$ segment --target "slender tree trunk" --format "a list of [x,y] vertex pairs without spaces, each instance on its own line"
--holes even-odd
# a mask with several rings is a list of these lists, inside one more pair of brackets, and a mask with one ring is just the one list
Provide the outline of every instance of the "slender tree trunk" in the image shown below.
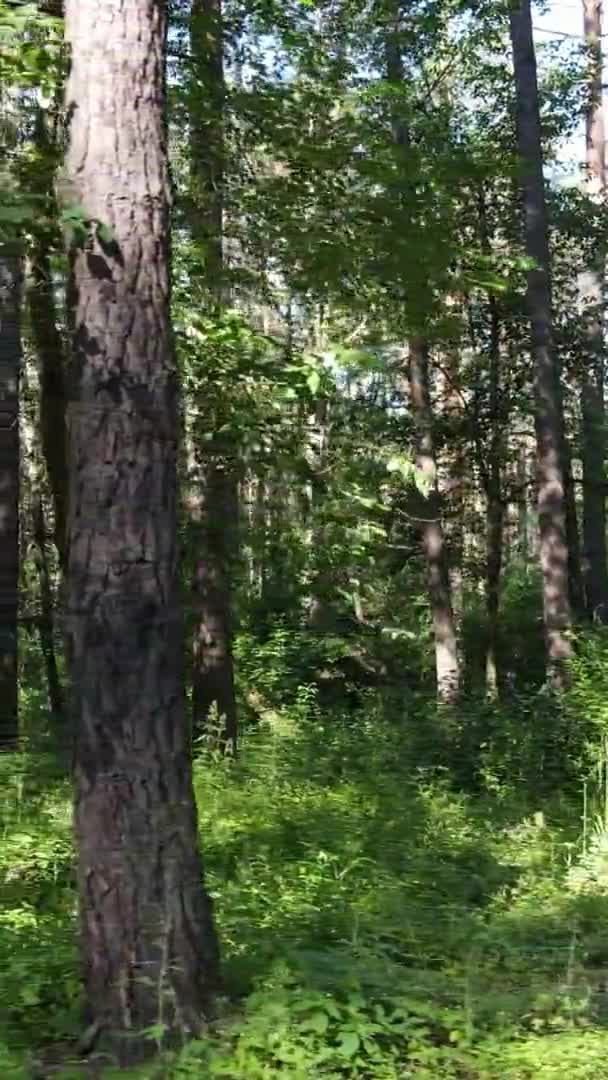
[[[586,607],[592,616],[604,622],[608,619],[608,584],[604,477],[605,439],[604,376],[604,322],[603,315],[605,266],[603,257],[597,257],[581,279],[582,300],[586,316],[586,327],[589,353],[582,381],[583,531],[584,543]],[[602,33],[602,0],[583,0],[584,33],[590,56],[589,106],[586,115],[586,159],[590,194],[602,195],[605,188],[605,134],[603,114],[602,72],[603,66]]]
[[534,559],[536,553],[531,550],[529,490],[530,482],[530,455],[528,451],[528,440],[526,436],[519,442],[516,453],[515,474],[515,482],[517,510],[517,550],[520,561],[525,565]]
[[[48,233],[40,231],[34,236],[29,258],[27,293],[32,336],[38,360],[40,384],[40,423],[42,447],[52,498],[54,521],[54,538],[62,569],[66,563],[65,541],[67,506],[67,480],[66,393],[65,350],[58,323],[50,260],[50,239]],[[49,158],[50,148],[45,115],[40,108],[36,121],[35,141],[41,158]],[[47,196],[51,199],[53,177],[50,161],[46,161],[46,169],[38,168],[32,178],[32,188],[39,194],[45,187]]]
[[[423,514],[426,519],[422,527],[422,546],[426,561],[430,604],[434,634],[437,690],[437,701],[451,703],[457,698],[460,688],[460,669],[456,625],[451,599],[448,560],[445,539],[440,513],[429,384],[428,345],[421,336],[410,339],[408,371],[412,412],[417,430],[417,465],[430,484],[430,493],[424,504]],[[386,73],[389,81],[397,86],[404,83],[404,73],[400,34],[400,5],[395,5],[387,28],[386,43]],[[393,108],[392,113],[392,134],[397,153],[402,153],[409,145],[409,134],[400,108]]]
[[563,682],[563,662],[572,657],[572,647],[568,634],[571,620],[568,579],[568,551],[566,521],[566,491],[563,455],[563,419],[558,369],[552,339],[552,320],[549,252],[536,65],[529,0],[521,0],[510,10],[510,26],[515,77],[518,145],[521,161],[521,183],[524,208],[526,251],[536,266],[528,272],[527,293],[534,367],[535,421],[537,452],[539,529],[548,680],[558,686]]
[[17,746],[19,734],[18,711],[18,599],[19,573],[19,480],[20,458],[19,419],[19,386],[21,363],[20,311],[21,297],[21,266],[19,257],[7,243],[0,252],[0,751],[13,749]]
[[57,325],[48,249],[43,239],[38,238],[35,242],[30,259],[28,290],[28,300],[33,339],[39,363],[40,381],[40,419],[42,448],[53,501],[54,527],[54,538],[62,568],[65,568],[65,542],[67,503],[66,410],[66,401],[63,342]]
[[446,532],[448,554],[450,592],[457,638],[461,642],[464,607],[464,575],[463,566],[464,554],[466,458],[463,437],[463,401],[459,365],[459,356],[456,346],[451,346],[445,358],[446,375],[445,384],[445,416],[451,425],[449,459],[447,466],[444,493],[449,509]]
[[497,699],[499,690],[499,679],[497,655],[500,601],[500,585],[503,555],[503,538],[504,508],[502,498],[503,411],[501,407],[501,377],[500,322],[496,297],[490,296],[489,408],[491,431],[488,460],[485,472],[486,504],[486,605],[488,624],[488,639],[486,657],[486,692],[489,698]]
[[65,546],[68,491],[68,474],[66,450],[66,400],[64,350],[63,341],[57,325],[48,245],[39,237],[33,246],[29,262],[28,299],[32,336],[38,357],[40,376],[40,430],[43,454],[53,499],[54,538],[60,564],[65,570],[66,556]]
[[224,179],[224,109],[225,105],[224,38],[222,0],[192,0],[190,32],[190,45],[193,62],[193,84],[190,91],[190,131],[192,206],[192,228],[194,236],[201,246],[205,262],[206,278],[213,305],[221,306],[224,266],[223,245]]
[[[166,4],[161,0],[104,0],[102,13],[96,0],[66,0],[66,33],[72,55],[65,107],[70,120],[65,182],[89,221],[101,221],[108,231],[71,250],[74,340],[73,397],[68,409],[70,489],[66,615],[75,730],[75,817],[84,978],[89,1018],[121,1068],[146,1057],[162,1043],[199,1031],[216,986],[218,958],[209,898],[205,892],[199,848],[183,687],[182,630],[177,567],[177,496],[178,382],[170,322],[169,195],[165,119]],[[151,1026],[158,1032],[154,1040],[140,1034]]]
[[570,447],[564,431],[562,438],[562,455],[565,491],[566,532],[568,555],[568,591],[571,613],[574,618],[585,616],[585,597],[584,592],[577,506],[576,501],[575,486],[572,474],[572,463]]
[[310,502],[312,558],[314,568],[310,589],[310,605],[308,615],[308,626],[317,634],[329,633],[335,626],[335,613],[332,603],[334,584],[330,554],[330,538],[327,519],[327,480],[331,425],[329,401],[321,399],[315,404],[315,431],[310,433],[314,444],[309,461],[311,468],[311,498]]
[[[504,506],[502,494],[502,481],[504,464],[505,432],[510,411],[510,400],[504,385],[501,349],[501,322],[499,306],[495,295],[491,292],[488,296],[489,330],[488,369],[488,405],[487,424],[489,428],[489,442],[481,438],[484,426],[479,410],[475,418],[478,442],[478,464],[486,505],[486,561],[485,594],[488,632],[485,666],[486,694],[489,699],[497,699],[499,694],[498,645],[501,578],[504,540]],[[482,250],[489,259],[493,255],[484,185],[480,184],[478,195],[479,233]]]
[[[209,723],[214,708],[222,722],[218,737],[221,747],[235,753],[238,727],[232,644],[232,599],[231,578],[234,571],[238,523],[238,474],[233,442],[223,447],[212,441],[198,481],[202,489],[198,494],[198,536],[194,538],[200,550],[195,567],[192,592],[195,614],[193,649],[193,732],[211,734]],[[194,84],[191,89],[190,114],[191,179],[193,200],[192,233],[204,257],[206,286],[211,310],[220,313],[224,302],[223,219],[224,153],[224,103],[225,97],[223,25],[221,0],[191,0],[191,51],[194,62]],[[216,428],[222,421],[216,416]]]
[[38,568],[40,595],[40,611],[38,625],[41,649],[44,661],[47,680],[48,701],[52,727],[61,755],[66,752],[68,744],[67,731],[65,727],[65,707],[64,694],[59,674],[55,648],[55,632],[53,612],[53,592],[47,554],[47,537],[42,500],[39,496],[34,500],[33,515],[33,533],[38,553]]
[[[238,518],[238,488],[235,480],[233,460],[208,460],[199,520],[199,541],[205,555],[196,561],[193,584],[196,619],[193,646],[193,731],[197,734],[206,733],[224,749],[235,753],[238,729],[232,648],[231,599],[229,576],[234,563],[230,556],[236,547],[234,535],[229,535]],[[210,724],[215,708],[220,728],[215,735]]]
[[412,412],[417,431],[416,465],[429,485],[429,494],[423,504],[422,544],[427,566],[429,594],[435,645],[437,688],[438,701],[446,703],[453,702],[459,694],[460,678],[456,629],[451,603],[446,548],[440,512],[429,387],[428,346],[422,338],[412,338],[409,349],[409,378]]

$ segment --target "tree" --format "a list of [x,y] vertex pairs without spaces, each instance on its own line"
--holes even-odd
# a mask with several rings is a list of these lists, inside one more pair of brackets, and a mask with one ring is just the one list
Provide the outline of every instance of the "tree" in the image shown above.
[[[54,519],[54,538],[62,569],[66,561],[65,539],[68,489],[66,450],[66,397],[64,344],[58,323],[51,266],[52,235],[48,226],[39,225],[34,234],[30,251],[27,295],[33,341],[38,359],[40,383],[40,423],[42,447],[52,496]],[[55,232],[56,209],[52,194],[56,149],[47,129],[48,118],[42,109],[38,109],[35,122],[36,156],[30,170],[29,183],[38,196],[43,193],[49,201],[50,221]]]
[[[458,697],[460,683],[460,668],[456,622],[452,601],[447,549],[439,495],[430,387],[429,356],[429,343],[418,334],[411,336],[408,353],[408,375],[410,394],[410,405],[416,433],[416,464],[428,484],[429,496],[421,510],[421,543],[426,562],[430,609],[433,628],[437,693],[438,702],[450,703]],[[389,82],[398,92],[403,89],[404,73],[401,51],[399,6],[392,16],[386,43],[386,69]],[[407,127],[397,107],[392,109],[392,135],[395,146],[395,153],[405,177],[407,176],[407,152],[410,142]],[[410,186],[409,197],[414,199],[414,189]]]
[[[237,718],[232,649],[232,609],[230,577],[233,570],[238,512],[238,492],[234,440],[219,434],[200,451],[203,467],[193,469],[191,506],[193,523],[198,525],[193,540],[197,547],[192,592],[194,611],[192,710],[194,733],[206,733],[213,708],[221,719],[220,744],[234,752],[237,738]],[[192,199],[191,231],[204,265],[205,291],[210,309],[216,316],[221,313],[224,296],[223,219],[224,192],[224,37],[221,0],[192,0],[190,41],[193,64],[189,108]],[[221,416],[219,398],[216,409],[205,413],[215,429],[226,429],[226,418]]]
[[520,0],[510,11],[510,28],[515,79],[517,135],[521,174],[520,179],[523,204],[526,253],[534,265],[527,273],[527,300],[534,371],[534,381],[540,556],[543,581],[544,622],[549,680],[559,684],[562,680],[563,662],[573,656],[568,634],[571,616],[568,587],[568,554],[563,420],[558,368],[552,338],[552,307],[547,217],[545,194],[536,62],[529,0]]
[[421,501],[420,515],[422,547],[426,561],[430,607],[433,627],[438,701],[445,703],[451,703],[458,696],[460,679],[457,637],[451,599],[447,556],[444,532],[441,520],[429,385],[428,346],[422,339],[415,337],[410,340],[408,370],[412,411],[417,433],[416,446],[416,464],[428,485],[428,497]]
[[89,1017],[122,1067],[147,1056],[154,1045],[139,1034],[153,1026],[157,1039],[198,1032],[210,1007],[217,978],[218,952],[199,851],[184,697],[176,548],[177,492],[178,381],[170,325],[169,190],[165,120],[166,4],[161,0],[106,0],[101,18],[96,0],[67,0],[66,33],[72,54],[65,104],[70,120],[64,191],[70,191],[80,227],[71,246],[74,399],[68,407],[70,490],[68,531],[67,626],[75,735],[75,821],[85,993]]
[[18,673],[17,664],[18,632],[19,540],[19,477],[20,455],[19,424],[19,385],[21,362],[20,314],[21,298],[21,262],[13,243],[9,239],[0,251],[0,541],[0,750],[15,749],[19,735],[18,712]]
[[[584,540],[586,605],[590,613],[605,622],[608,617],[608,584],[604,474],[605,441],[604,376],[604,330],[602,313],[604,298],[604,259],[596,253],[581,281],[582,300],[586,310],[585,326],[588,343],[588,350],[582,382],[583,536]],[[590,59],[589,86],[589,100],[586,112],[586,160],[591,194],[602,195],[605,188],[605,138],[602,101],[602,0],[584,0],[584,32]]]

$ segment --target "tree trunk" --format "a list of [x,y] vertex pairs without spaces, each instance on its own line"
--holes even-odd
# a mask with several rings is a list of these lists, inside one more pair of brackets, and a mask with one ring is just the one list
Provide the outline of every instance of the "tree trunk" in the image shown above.
[[35,498],[33,510],[33,533],[38,553],[38,570],[40,594],[40,609],[38,627],[47,680],[48,700],[52,731],[61,757],[69,756],[68,733],[65,725],[66,721],[64,695],[56,660],[53,608],[53,592],[47,556],[47,537],[42,500],[39,496]]
[[63,342],[57,325],[48,249],[44,240],[37,237],[30,256],[28,298],[33,340],[39,362],[40,382],[40,419],[42,448],[53,502],[54,524],[54,538],[61,566],[65,569],[65,541],[67,506],[67,493],[66,423],[65,418],[66,403]]
[[451,603],[446,548],[440,513],[429,388],[428,349],[425,341],[419,338],[412,338],[409,350],[409,377],[412,412],[417,431],[416,465],[429,485],[429,496],[424,500],[420,516],[422,520],[421,539],[427,566],[430,605],[434,634],[438,701],[449,704],[458,697],[460,682],[460,674],[455,623]]
[[221,305],[223,270],[224,144],[224,113],[225,91],[224,68],[224,41],[222,0],[192,0],[190,34],[190,45],[193,62],[193,82],[189,98],[192,201],[192,231],[204,254],[206,280],[213,302]]
[[[586,607],[591,616],[604,622],[608,619],[608,584],[604,479],[605,436],[604,381],[604,334],[603,315],[605,266],[603,257],[598,256],[581,279],[582,300],[585,310],[588,347],[588,358],[582,381],[583,534],[584,542]],[[605,138],[602,93],[602,0],[583,0],[585,40],[589,49],[591,65],[589,105],[586,116],[586,157],[590,194],[598,196],[605,191]]]
[[[234,568],[238,514],[238,473],[233,445],[221,447],[213,440],[202,468],[204,476],[193,481],[204,488],[205,495],[195,494],[194,501],[200,503],[194,521],[199,523],[195,540],[200,550],[195,567],[192,592],[195,615],[193,650],[193,732],[212,734],[209,723],[214,708],[222,719],[218,739],[220,746],[235,753],[238,729],[232,644],[232,601],[231,578]],[[225,95],[223,26],[221,0],[192,0],[190,36],[194,70],[189,102],[190,119],[191,177],[193,203],[191,223],[192,233],[204,258],[206,289],[211,310],[220,313],[224,302],[223,262],[224,106]],[[220,417],[215,417],[215,428],[221,425]]]
[[[422,510],[423,523],[421,533],[422,546],[426,560],[430,603],[435,645],[437,696],[439,702],[450,703],[456,700],[460,689],[460,669],[457,632],[451,598],[447,550],[440,512],[429,387],[428,345],[422,337],[414,337],[410,340],[408,371],[412,412],[417,431],[417,465],[429,483],[430,491]],[[398,86],[405,80],[400,35],[401,10],[399,4],[391,6],[386,35],[386,72],[388,81]],[[399,154],[409,146],[409,134],[401,109],[395,106],[391,114],[392,138]]]
[[[213,999],[219,956],[200,858],[183,687],[182,630],[177,571],[177,493],[178,381],[170,324],[169,195],[165,118],[166,4],[161,0],[104,0],[102,13],[96,0],[66,0],[66,34],[72,53],[66,100],[70,126],[65,172],[72,196],[91,223],[101,222],[106,228],[71,250],[73,310],[73,396],[68,409],[70,502],[68,518],[67,632],[75,729],[75,819],[85,992],[89,1019],[103,1031],[102,1042],[123,1068],[148,1056],[160,1043],[198,1032]],[[154,1038],[140,1034],[154,1026]]]
[[[38,359],[40,386],[40,423],[42,448],[52,497],[54,520],[54,538],[63,571],[66,563],[65,541],[67,506],[67,464],[65,360],[64,344],[58,324],[50,261],[50,242],[48,234],[41,230],[34,237],[29,258],[28,289],[28,303],[33,341]],[[50,149],[44,113],[40,109],[37,114],[35,140],[40,156],[48,158]],[[45,169],[38,168],[32,178],[32,187],[39,194],[44,188],[51,199],[53,178],[50,162]]]
[[566,534],[568,554],[568,592],[571,614],[576,618],[585,615],[585,599],[582,575],[578,517],[574,482],[572,474],[572,463],[569,443],[563,432],[562,443],[562,455],[565,492]]
[[448,507],[448,515],[446,524],[450,593],[457,639],[461,644],[464,609],[464,542],[466,507],[465,493],[466,453],[463,437],[463,400],[460,371],[460,359],[457,347],[451,344],[445,356],[445,387],[444,414],[450,426],[448,459],[444,490],[444,494]]
[[543,600],[548,682],[560,686],[564,681],[563,663],[574,655],[568,633],[571,622],[568,577],[568,550],[566,524],[566,496],[563,455],[563,419],[558,369],[553,347],[549,249],[543,167],[536,65],[529,0],[522,0],[509,12],[516,94],[518,147],[521,160],[521,181],[525,221],[526,253],[536,264],[528,273],[527,295],[534,369],[535,417],[537,455],[540,556],[543,581]]
[[[193,646],[193,684],[192,691],[193,731],[197,734],[205,733],[223,750],[235,753],[238,730],[232,650],[231,597],[229,574],[232,568],[229,556],[235,545],[232,533],[238,514],[236,503],[238,497],[232,461],[211,460],[207,462],[204,495],[200,501],[201,526],[198,539],[205,555],[197,560],[194,573],[193,590],[196,617]],[[212,720],[214,708],[217,713],[218,731],[214,734]]]
[[486,502],[486,605],[488,625],[488,637],[486,657],[486,693],[489,698],[497,699],[499,691],[499,679],[497,655],[500,600],[500,583],[502,570],[504,509],[502,498],[502,465],[504,434],[504,418],[501,406],[501,378],[500,323],[496,298],[490,295],[489,416],[491,428],[490,443],[487,466],[484,471]]
[[19,384],[21,364],[20,309],[21,297],[21,269],[19,256],[6,244],[0,254],[0,751],[13,749],[17,746],[19,734],[18,713],[18,599],[19,573],[19,479],[20,457],[19,420]]

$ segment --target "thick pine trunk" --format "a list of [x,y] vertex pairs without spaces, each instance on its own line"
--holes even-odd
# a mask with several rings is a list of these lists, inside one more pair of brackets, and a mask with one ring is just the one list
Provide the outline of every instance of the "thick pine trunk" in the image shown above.
[[[202,466],[203,478],[194,477],[194,483],[204,489],[204,495],[195,495],[192,502],[199,507],[193,523],[198,526],[193,540],[198,548],[193,580],[192,597],[194,606],[193,671],[193,732],[213,735],[210,722],[214,709],[221,720],[219,744],[235,753],[237,738],[237,715],[232,644],[232,598],[231,579],[234,569],[238,514],[238,478],[233,446],[227,446],[225,454],[213,439]],[[204,258],[206,291],[211,309],[220,314],[224,298],[223,274],[224,101],[225,97],[223,24],[221,0],[192,0],[190,39],[194,82],[190,94],[191,179],[193,199],[191,223],[192,233]]]
[[0,252],[0,751],[13,749],[17,746],[19,734],[18,713],[18,597],[19,575],[19,478],[20,456],[19,421],[19,386],[21,363],[20,313],[21,291],[21,270],[19,257],[6,245]]
[[66,0],[66,33],[72,52],[66,104],[70,125],[65,177],[74,199],[91,222],[100,221],[109,231],[72,250],[73,396],[68,408],[70,489],[66,615],[75,731],[75,819],[86,1011],[123,1067],[148,1055],[156,1044],[141,1037],[141,1030],[156,1026],[158,1039],[198,1032],[210,1005],[217,978],[218,952],[199,850],[183,686],[182,631],[177,569],[177,480],[178,380],[170,327],[169,194],[164,106],[166,6],[163,0],[103,0]]
[[563,682],[563,662],[572,657],[572,646],[568,635],[571,619],[569,593],[566,493],[563,446],[563,419],[558,367],[553,347],[550,268],[536,65],[529,0],[520,0],[510,11],[510,26],[515,77],[518,145],[521,162],[521,183],[524,209],[526,252],[536,265],[528,272],[527,295],[534,369],[535,421],[537,457],[539,529],[548,679],[557,686]]
[[[584,306],[588,346],[588,356],[582,382],[583,533],[584,540],[586,608],[593,617],[604,622],[608,620],[608,585],[604,475],[605,444],[604,371],[604,324],[603,315],[605,266],[603,257],[597,257],[581,279],[582,302]],[[584,32],[591,59],[589,105],[586,117],[586,158],[590,193],[597,196],[603,193],[605,186],[605,133],[603,116],[602,67],[602,0],[583,0]]]
[[460,683],[460,676],[456,628],[451,602],[446,545],[440,514],[429,385],[428,348],[424,339],[412,338],[409,349],[409,378],[412,413],[417,432],[416,464],[429,486],[429,493],[423,504],[422,511],[421,541],[426,562],[430,604],[435,646],[437,693],[438,700],[443,703],[451,703],[458,697]]

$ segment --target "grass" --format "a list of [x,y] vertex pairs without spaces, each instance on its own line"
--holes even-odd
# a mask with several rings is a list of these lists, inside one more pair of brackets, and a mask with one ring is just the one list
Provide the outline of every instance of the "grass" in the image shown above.
[[[573,785],[548,790],[518,777],[512,762],[500,772],[486,743],[474,782],[456,787],[450,761],[422,751],[421,724],[443,721],[421,702],[403,719],[370,697],[356,715],[322,715],[308,689],[288,703],[268,710],[244,738],[239,761],[227,764],[202,751],[195,761],[195,782],[209,886],[215,898],[229,996],[213,1033],[164,1064],[162,1076],[222,1077],[226,1080],[336,1080],[340,1079],[537,1080],[608,1076],[608,864],[603,823],[589,828],[586,854],[581,851],[580,801]],[[78,984],[69,789],[37,755],[0,759],[0,972],[0,1075],[24,1078],[39,1045],[70,1040],[78,1024]],[[524,710],[510,720],[512,731],[530,715]],[[454,724],[462,732],[466,716]]]

